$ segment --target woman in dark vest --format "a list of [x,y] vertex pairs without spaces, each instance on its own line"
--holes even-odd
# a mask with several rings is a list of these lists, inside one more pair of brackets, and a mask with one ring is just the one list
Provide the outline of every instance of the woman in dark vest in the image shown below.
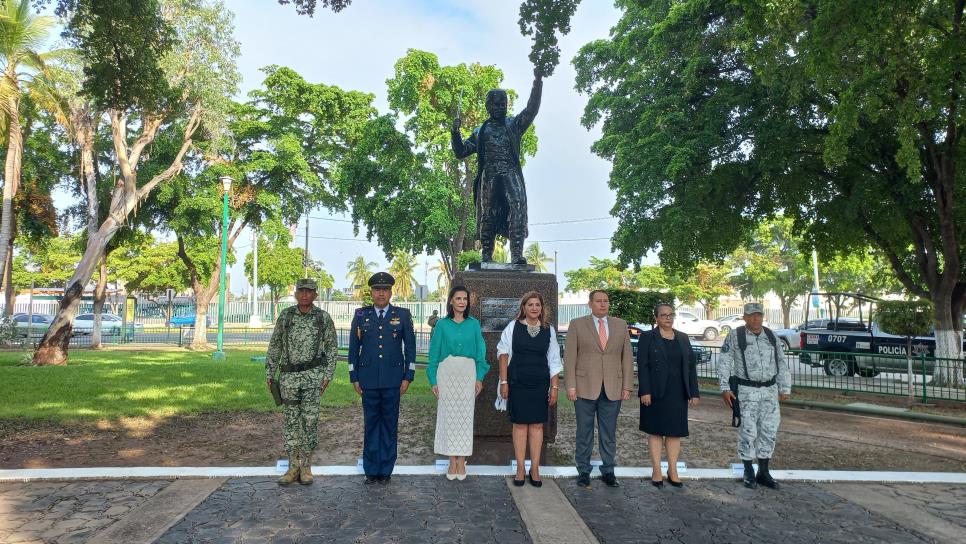
[[652,463],[652,484],[656,487],[663,487],[663,477],[661,471],[662,446],[667,451],[668,468],[667,479],[672,486],[679,487],[683,485],[677,473],[676,465],[680,452],[681,438],[689,436],[687,419],[689,406],[698,406],[699,396],[695,357],[688,335],[672,328],[675,315],[673,307],[669,304],[659,304],[653,309],[656,325],[652,330],[641,335],[638,346],[637,363],[641,406],[640,417],[640,430],[648,434],[648,446]]
[[[531,485],[541,488],[542,482],[539,471],[544,432],[544,425],[548,419],[549,407],[556,404],[558,395],[558,375],[563,368],[554,329],[547,323],[544,300],[540,293],[531,290],[522,297],[517,317],[507,325],[502,334],[497,349],[499,364],[499,397],[507,400],[507,408],[512,427],[512,441],[517,464],[514,485],[523,486],[528,475]],[[529,474],[525,473],[525,460],[528,444],[530,451],[531,466]]]

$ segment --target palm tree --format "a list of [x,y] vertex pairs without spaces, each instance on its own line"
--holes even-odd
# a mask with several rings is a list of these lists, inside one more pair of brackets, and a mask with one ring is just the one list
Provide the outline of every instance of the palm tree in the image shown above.
[[14,221],[13,202],[20,185],[23,148],[23,138],[20,120],[20,105],[24,86],[34,78],[23,72],[22,67],[33,73],[43,73],[47,70],[42,56],[36,49],[45,42],[55,18],[36,15],[30,10],[30,0],[0,2],[0,62],[3,72],[0,78],[0,111],[5,118],[7,147],[5,163],[2,214],[0,221],[0,278],[4,277],[8,248]]
[[554,261],[541,251],[537,242],[534,242],[525,249],[524,255],[528,263],[535,266],[535,270],[538,272],[547,272],[548,268],[547,264]]
[[437,272],[437,276],[436,280],[437,290],[441,290],[448,291],[450,281],[445,260],[441,258],[438,260],[437,264],[430,267],[428,271]]
[[347,263],[348,271],[346,278],[350,280],[350,286],[354,291],[355,300],[362,300],[362,292],[372,274],[371,269],[377,266],[375,262],[367,262],[363,256],[360,256],[355,259]]
[[414,293],[414,286],[416,282],[414,275],[414,271],[417,264],[416,257],[398,249],[394,254],[392,263],[389,268],[389,272],[393,275],[395,280],[394,293],[403,299],[408,299],[412,297]]

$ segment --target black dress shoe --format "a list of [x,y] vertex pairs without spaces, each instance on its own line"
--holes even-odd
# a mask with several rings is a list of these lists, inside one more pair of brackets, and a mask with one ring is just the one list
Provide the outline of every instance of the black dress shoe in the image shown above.
[[620,484],[613,473],[602,474],[602,480],[607,486],[612,487],[619,487]]
[[526,476],[525,479],[521,480],[513,479],[513,485],[519,487],[521,487],[525,485],[526,481]]
[[683,482],[681,481],[675,481],[670,478],[669,473],[667,476],[667,480],[670,484],[672,487],[679,488],[683,487]]
[[376,476],[372,475],[366,475],[365,478],[365,484],[369,485],[377,483],[380,479]]
[[659,488],[663,488],[664,484],[663,480],[658,481],[652,480],[651,479],[651,483],[654,487]]
[[388,485],[391,481],[391,475],[384,475],[386,476],[381,476],[379,479],[379,483],[383,485]]
[[528,472],[528,478],[531,485],[538,488],[542,487],[542,480],[535,480],[532,476],[532,470],[529,474]]
[[591,487],[591,483],[589,474],[585,473],[579,473],[577,478],[576,483],[578,487],[584,487],[588,488]]

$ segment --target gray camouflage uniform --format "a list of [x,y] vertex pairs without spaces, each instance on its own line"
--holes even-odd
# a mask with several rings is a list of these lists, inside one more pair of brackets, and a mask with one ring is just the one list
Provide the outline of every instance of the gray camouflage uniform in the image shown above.
[[[776,378],[776,384],[766,387],[739,386],[738,398],[741,411],[741,424],[739,428],[737,444],[738,455],[743,461],[759,459],[770,459],[774,450],[780,421],[779,394],[791,394],[791,381],[786,359],[780,356],[777,362],[775,350],[764,331],[756,335],[747,329],[746,333],[747,345],[745,352],[748,375],[746,376],[736,332],[729,333],[722,347],[718,361],[719,386],[722,392],[729,390],[728,378],[733,375],[746,379],[763,382]],[[777,352],[782,353],[781,343]]]
[[[321,385],[325,379],[331,381],[335,371],[338,345],[336,332],[333,321],[328,313],[314,306],[310,312],[302,314],[296,305],[283,310],[279,317],[269,345],[266,360],[266,375],[268,379],[275,379],[276,374],[287,365],[309,362],[317,355],[323,359],[322,365],[306,370],[280,373],[278,380],[284,403],[284,446],[289,456],[294,457],[301,453],[310,457],[317,445],[317,428],[320,412]],[[317,329],[321,321],[322,331]],[[290,329],[286,330],[290,322]]]

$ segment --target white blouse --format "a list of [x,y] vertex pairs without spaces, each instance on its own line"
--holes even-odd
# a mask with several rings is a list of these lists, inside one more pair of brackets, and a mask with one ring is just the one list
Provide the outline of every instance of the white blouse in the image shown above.
[[[549,327],[550,341],[547,353],[549,368],[549,374],[552,377],[558,374],[564,369],[561,360],[559,346],[554,328]],[[512,351],[513,335],[517,321],[513,320],[507,326],[502,333],[499,341],[497,347],[498,356],[505,354],[509,356],[509,363],[512,363]]]

